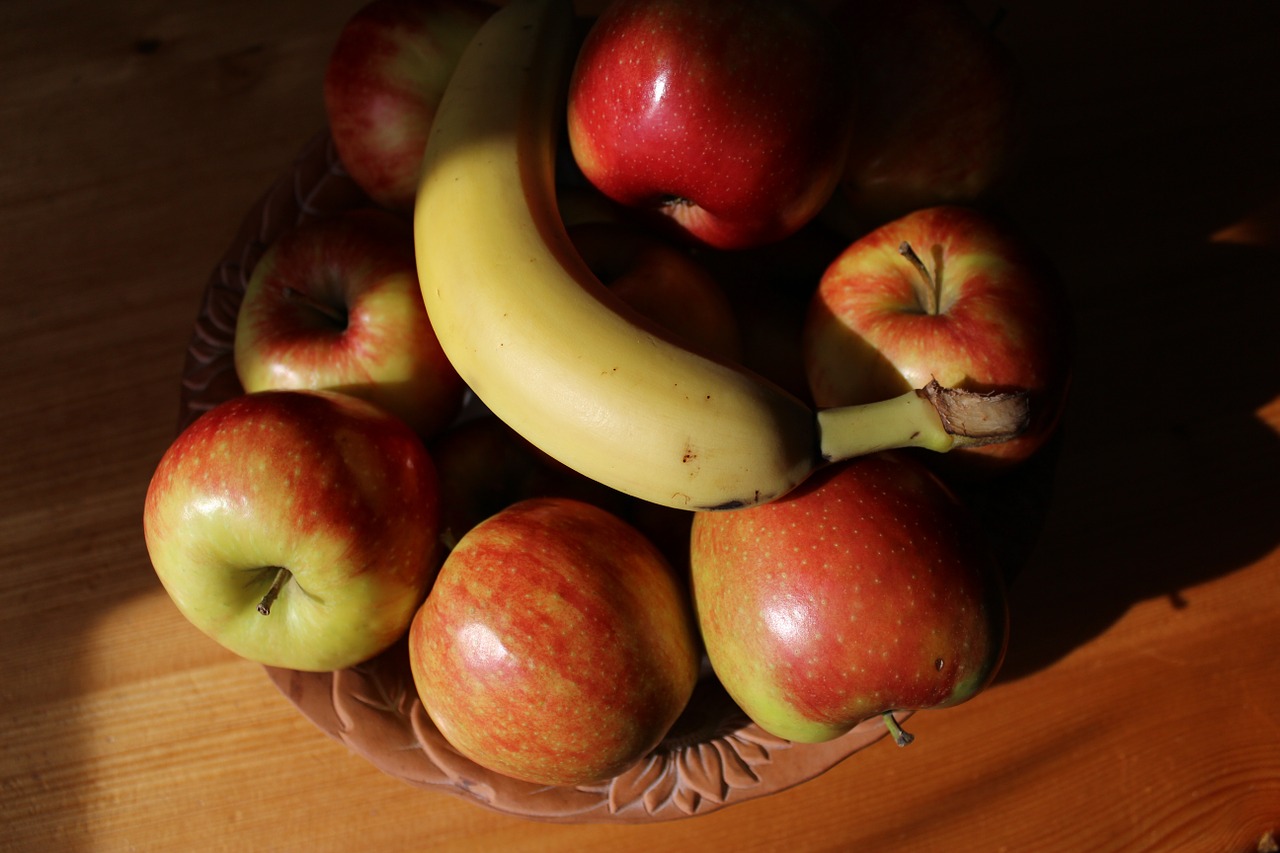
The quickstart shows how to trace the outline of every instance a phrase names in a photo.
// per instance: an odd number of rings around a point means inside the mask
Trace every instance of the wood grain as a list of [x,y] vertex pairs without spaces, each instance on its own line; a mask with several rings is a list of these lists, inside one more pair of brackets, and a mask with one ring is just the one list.
[[1277,153],[1280,7],[1265,2],[1173,11],[1159,4],[1007,5],[1001,30],[1027,68],[1034,125],[1023,178],[1008,207],[1056,260],[1073,293],[1082,344],[1055,508],[1033,566],[1015,588],[1011,653],[999,683],[968,705],[913,717],[914,746],[900,751],[885,741],[799,788],[697,819],[656,826],[548,825],[494,814],[450,795],[418,791],[386,777],[307,724],[255,666],[232,658],[181,620],[152,575],[141,536],[141,501],[152,469],[174,432],[182,357],[204,281],[248,208],[324,121],[318,86],[329,46],[359,0],[267,3],[49,0],[0,5],[0,327],[4,331],[0,474],[0,850],[652,850],[1255,851],[1280,831],[1280,639],[1274,627],[1280,577],[1280,384],[1275,274],[1280,258],[1280,157]]

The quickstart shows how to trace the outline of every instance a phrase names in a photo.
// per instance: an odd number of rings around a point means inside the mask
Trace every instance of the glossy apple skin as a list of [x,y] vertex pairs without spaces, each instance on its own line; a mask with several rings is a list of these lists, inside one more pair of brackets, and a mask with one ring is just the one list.
[[[811,302],[802,333],[803,359],[815,405],[829,407],[886,398],[937,380],[941,385],[980,391],[1024,391],[1031,396],[1031,422],[1025,434],[1008,442],[951,451],[945,460],[958,470],[995,471],[1024,461],[1044,445],[1061,420],[1071,376],[1072,320],[1061,284],[1048,260],[1013,226],[970,207],[944,206],[917,211],[878,228],[850,244],[825,271]],[[926,312],[921,291],[923,276],[898,250],[906,240],[931,272],[941,267],[939,311]]]
[[515,504],[472,529],[446,559],[434,587],[414,619],[409,636],[410,661],[417,690],[430,717],[453,747],[482,766],[515,778],[546,785],[575,785],[611,778],[657,746],[690,699],[698,674],[699,658],[690,606],[669,565],[643,536],[611,514],[584,502],[542,497]]
[[[277,391],[234,397],[200,416],[179,435],[163,455],[148,487],[143,516],[145,541],[156,574],[180,611],[197,628],[237,655],[267,665],[307,671],[338,670],[367,660],[403,637],[438,568],[438,494],[433,464],[419,438],[399,420],[356,398],[329,392]],[[265,616],[257,610],[279,567],[292,573]]]
[[[235,370],[245,390],[322,389],[341,391],[375,403],[403,419],[426,440],[457,417],[466,388],[440,346],[421,299],[410,226],[386,211],[367,209],[309,222],[283,235],[269,247],[253,270],[239,311],[234,339]],[[340,315],[337,319],[325,316],[324,309]]]
[[494,9],[494,5],[474,0],[371,0],[351,17],[340,32],[327,62],[323,84],[324,103],[334,145],[350,176],[377,204],[400,213],[410,213],[416,191],[418,171],[432,121],[446,85],[465,46]]
[[574,159],[587,179],[609,197],[630,208],[648,211],[685,235],[709,246],[734,249],[774,242],[794,232],[813,217],[832,196],[840,174],[851,123],[848,88],[838,44],[813,11],[793,4],[748,0],[736,4],[706,0],[618,0],[603,11],[586,36],[574,68],[568,96],[568,136]]
[[730,695],[758,725],[777,736],[800,742],[821,742],[838,737],[863,720],[891,710],[942,708],[963,702],[984,689],[999,668],[1007,641],[1008,621],[1003,583],[979,528],[937,477],[911,456],[883,453],[824,468],[790,495],[771,503],[738,511],[695,515],[690,548],[693,592],[701,633],[714,671]]
[[1007,184],[1018,168],[1024,135],[1021,72],[1016,59],[986,21],[979,20],[960,0],[897,0],[883,4],[837,0],[828,16],[844,43],[854,82],[854,107],[858,119],[841,180],[840,193],[863,231],[920,208],[951,203],[973,204],[989,199]]

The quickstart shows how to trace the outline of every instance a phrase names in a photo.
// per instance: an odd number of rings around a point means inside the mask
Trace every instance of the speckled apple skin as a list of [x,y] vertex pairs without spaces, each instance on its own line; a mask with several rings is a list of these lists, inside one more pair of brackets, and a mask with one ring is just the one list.
[[611,778],[654,749],[688,703],[698,676],[699,651],[689,599],[668,563],[645,537],[617,517],[591,504],[567,498],[538,498],[521,501],[471,529],[448,556],[432,590],[413,621],[409,637],[410,665],[422,703],[444,737],[462,754],[489,769],[517,779],[549,785],[577,785]]
[[[422,302],[410,225],[387,211],[365,208],[307,222],[284,233],[269,246],[251,273],[237,318],[234,342],[235,370],[245,391],[311,389],[337,390],[370,401],[407,422],[425,441],[443,430],[460,412],[466,388],[441,347]],[[310,299],[345,319],[339,323],[307,303]]]
[[326,66],[323,87],[324,104],[334,142],[350,176],[379,205],[402,214],[411,213],[417,187],[419,167],[437,107],[462,51],[496,7],[483,0],[372,0],[357,10],[340,32]]
[[981,532],[940,481],[918,462],[902,453],[884,453],[825,468],[787,497],[768,504],[732,512],[698,514],[694,519],[691,548],[692,582],[699,625],[712,666],[730,695],[759,726],[778,736],[801,742],[822,742],[840,736],[862,720],[890,710],[915,710],[950,706],[969,699],[989,683],[1004,656],[1008,627],[1004,588]]
[[751,1],[730,4],[692,0],[618,0],[601,13],[589,32],[575,63],[568,96],[568,133],[571,150],[582,173],[607,196],[629,207],[666,215],[687,236],[719,248],[734,249],[774,242],[796,231],[820,210],[836,190],[852,125],[851,86],[837,40],[814,13],[800,4]]
[[[198,628],[236,654],[259,663],[305,671],[330,671],[358,664],[385,650],[403,636],[439,565],[437,484],[434,466],[421,441],[403,422],[366,402],[334,392],[271,391],[234,397],[212,408],[187,427],[166,450],[150,481],[143,514],[145,540],[156,574],[181,612]],[[279,566],[293,573],[266,616],[256,611]]]
[[[803,361],[813,400],[818,407],[835,407],[889,398],[936,380],[944,386],[977,391],[1017,391],[1029,394],[1031,422],[1023,434],[1007,442],[955,450],[950,456],[974,468],[1001,469],[1025,461],[1046,443],[1062,420],[1072,373],[1073,319],[1064,290],[1052,265],[1027,237],[1005,221],[971,207],[945,205],[914,211],[853,241],[826,269],[811,300],[802,332]],[[940,282],[938,311],[930,315],[922,299],[923,276],[898,250],[906,241]]]

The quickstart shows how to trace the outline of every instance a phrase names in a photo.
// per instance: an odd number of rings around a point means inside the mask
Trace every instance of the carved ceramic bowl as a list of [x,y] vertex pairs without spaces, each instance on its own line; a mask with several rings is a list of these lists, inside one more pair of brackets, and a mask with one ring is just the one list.
[[[267,667],[267,675],[307,719],[385,772],[414,786],[456,794],[501,812],[551,821],[654,822],[690,817],[785,790],[817,776],[887,734],[881,719],[870,720],[837,739],[820,745],[797,744],[769,735],[744,717],[706,666],[689,706],[662,743],[633,767],[604,783],[571,787],[551,787],[523,782],[489,771],[461,755],[444,740],[417,696],[408,665],[407,643],[401,643],[365,664],[337,672],[311,673]],[[370,203],[344,172],[327,134],[321,133],[300,152],[291,169],[254,206],[208,282],[186,358],[180,405],[180,429],[211,407],[242,392],[234,370],[233,347],[236,317],[247,280],[265,249],[285,231],[305,221]],[[1038,528],[1034,521],[1043,502],[1020,503],[1025,518],[1007,516],[1023,535]]]

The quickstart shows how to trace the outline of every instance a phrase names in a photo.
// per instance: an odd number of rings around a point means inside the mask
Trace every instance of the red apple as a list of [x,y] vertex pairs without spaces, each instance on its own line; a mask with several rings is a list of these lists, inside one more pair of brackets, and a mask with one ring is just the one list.
[[335,148],[352,179],[378,204],[404,214],[412,209],[425,142],[441,96],[462,51],[495,7],[479,0],[372,0],[357,11],[342,29],[327,62],[323,84],[324,103]]
[[1060,421],[1070,377],[1070,315],[1060,284],[1049,262],[1011,225],[970,208],[945,206],[920,210],[887,224],[853,242],[827,269],[813,298],[803,333],[804,360],[814,403],[823,408],[883,399],[936,380],[944,386],[976,391],[1019,391],[1028,394],[1031,421],[1023,435],[1003,443],[960,449],[949,455],[948,465],[1000,469],[1025,460],[1044,444]]
[[246,391],[285,389],[331,389],[361,397],[392,412],[428,439],[453,420],[461,408],[465,387],[440,346],[421,300],[410,225],[386,212],[369,208],[309,222],[285,234],[269,247],[252,272],[238,315],[234,339],[235,370]]
[[948,707],[972,698],[990,682],[1002,661],[1008,630],[1004,585],[981,529],[937,477],[912,455],[883,453],[824,468],[783,499],[739,511],[695,514],[691,550],[693,596],[707,654],[719,680],[745,713],[769,733],[798,742],[821,742],[840,736],[865,719],[894,711]]
[[976,203],[991,196],[1009,179],[1017,165],[1022,133],[1019,69],[1014,58],[987,23],[979,20],[958,0],[898,0],[894,2],[866,3],[843,0],[829,14],[833,27],[842,36],[853,77],[857,130],[851,138],[838,200],[848,200],[852,216],[864,230],[922,207],[948,203]]
[[570,237],[590,269],[631,307],[692,346],[719,358],[736,362],[741,356],[741,340],[732,305],[716,278],[701,264],[684,251],[657,237],[620,222],[583,222],[569,228]]
[[617,0],[602,12],[587,34],[573,70],[568,97],[568,135],[573,157],[584,175],[606,195],[631,208],[648,211],[697,241],[720,248],[739,248],[776,241],[796,231],[822,208],[832,195],[841,172],[850,128],[849,86],[837,41],[816,12],[798,5],[758,0],[724,4],[707,0]]
[[424,707],[447,741],[475,763],[512,777],[545,785],[577,785],[611,778],[655,748],[687,704],[698,676],[699,656],[690,606],[669,565],[643,536],[613,515],[585,502],[545,497],[521,502],[486,520],[466,534],[446,560],[431,591],[413,621],[409,638],[410,665]]
[[339,670],[370,659],[403,637],[437,570],[438,494],[433,464],[419,438],[398,419],[357,398],[329,392],[279,391],[236,396],[201,415],[180,434],[163,456],[148,487],[143,515],[145,542],[156,574],[182,614],[199,629],[237,655],[267,665],[307,671]]

